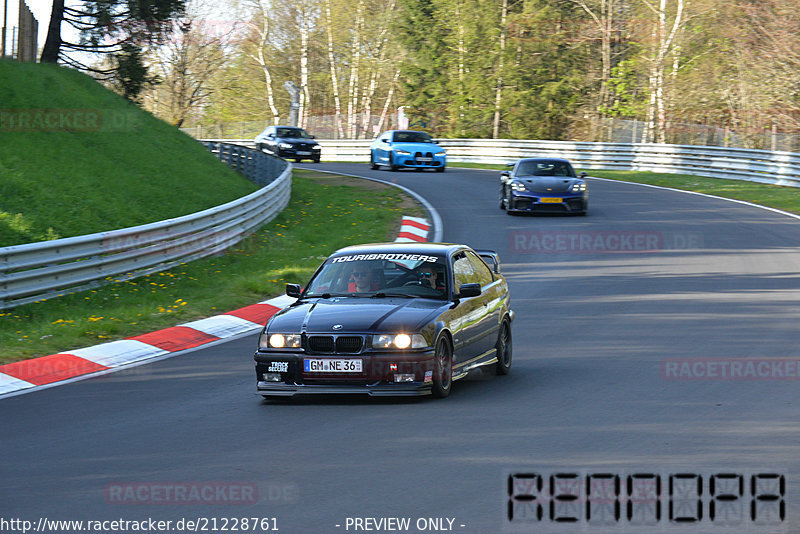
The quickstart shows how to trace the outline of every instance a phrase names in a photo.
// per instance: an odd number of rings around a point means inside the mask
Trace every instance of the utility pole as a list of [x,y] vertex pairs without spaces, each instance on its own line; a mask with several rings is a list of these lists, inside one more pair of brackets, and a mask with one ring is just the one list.
[[0,43],[0,58],[5,58],[6,32],[8,0],[4,0],[3,20],[2,33],[2,43]]

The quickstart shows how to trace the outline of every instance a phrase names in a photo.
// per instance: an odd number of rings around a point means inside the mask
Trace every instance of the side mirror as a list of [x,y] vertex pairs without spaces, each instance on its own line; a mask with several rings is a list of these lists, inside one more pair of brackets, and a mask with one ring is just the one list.
[[465,298],[479,296],[481,293],[481,288],[480,284],[476,283],[470,283],[466,284],[462,284],[459,288],[458,298]]
[[315,139],[315,135],[310,135],[308,136],[312,139]]
[[286,284],[286,295],[295,298],[299,298],[301,293],[301,286],[298,284]]
[[381,139],[381,142],[389,144],[389,141],[386,139]]
[[510,171],[502,171],[500,174],[500,180],[503,184],[504,183],[508,182],[510,178]]
[[584,171],[580,172],[580,173],[579,177],[583,179],[584,178],[588,175],[587,174],[585,171]]
[[275,136],[275,134],[271,133],[267,134],[267,137],[272,138],[276,137]]

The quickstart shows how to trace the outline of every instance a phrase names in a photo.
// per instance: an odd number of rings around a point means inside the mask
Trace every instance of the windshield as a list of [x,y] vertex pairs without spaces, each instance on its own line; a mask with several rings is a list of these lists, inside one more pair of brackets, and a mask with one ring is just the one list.
[[524,161],[519,164],[515,174],[518,176],[556,176],[577,177],[568,162],[560,161],[552,161],[544,160],[542,161]]
[[418,254],[390,253],[335,256],[329,258],[309,283],[304,293],[303,297],[338,296],[371,297],[420,297],[446,299],[447,291],[445,262],[444,257]]
[[276,134],[277,137],[288,138],[312,138],[307,132],[300,128],[278,128]]
[[394,141],[397,142],[428,143],[433,143],[433,139],[428,134],[424,132],[410,131],[399,131],[394,133]]

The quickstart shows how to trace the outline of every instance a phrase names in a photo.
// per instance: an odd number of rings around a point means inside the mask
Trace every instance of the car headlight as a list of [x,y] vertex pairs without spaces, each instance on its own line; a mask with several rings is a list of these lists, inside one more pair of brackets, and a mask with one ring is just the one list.
[[281,142],[278,146],[283,149],[289,149],[293,148],[293,145],[288,143]]
[[259,349],[278,348],[301,348],[301,334],[277,334],[279,333],[268,334],[265,332],[261,334],[259,341]]
[[372,348],[386,349],[390,348],[403,349],[411,348],[413,349],[424,348],[429,345],[421,334],[415,334],[411,335],[405,334],[382,334],[380,335],[374,335],[372,341]]
[[572,188],[572,192],[581,192],[586,191],[586,184],[581,182],[582,183],[577,183],[573,184]]
[[399,155],[408,155],[412,154],[408,151],[402,150],[396,150],[396,153]]
[[512,190],[517,191],[525,191],[526,189],[525,185],[520,182],[512,182],[511,185]]
[[434,153],[435,156],[442,156],[446,155],[446,153],[445,151],[442,151]]

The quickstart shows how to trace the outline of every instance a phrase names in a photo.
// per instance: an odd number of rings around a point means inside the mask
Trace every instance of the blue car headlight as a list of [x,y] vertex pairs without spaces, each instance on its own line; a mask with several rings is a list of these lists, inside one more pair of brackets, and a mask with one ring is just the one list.
[[396,150],[396,153],[399,155],[408,155],[412,154],[408,151],[402,150]]
[[581,182],[573,184],[571,190],[573,192],[582,192],[586,191],[586,184],[582,182]]
[[434,156],[445,156],[446,154],[446,152],[445,151],[442,151],[434,153]]
[[526,191],[526,189],[525,185],[519,182],[512,182],[511,185],[511,189],[514,191]]

